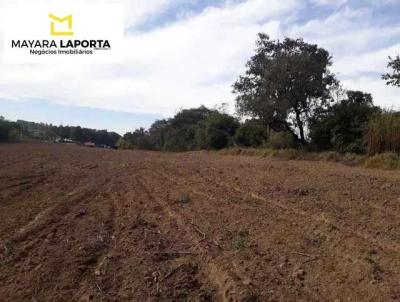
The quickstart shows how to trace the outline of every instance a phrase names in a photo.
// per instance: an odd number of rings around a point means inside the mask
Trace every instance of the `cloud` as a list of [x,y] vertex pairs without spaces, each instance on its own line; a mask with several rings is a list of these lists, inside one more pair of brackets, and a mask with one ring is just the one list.
[[333,64],[332,69],[347,89],[366,91],[372,93],[377,104],[388,107],[398,107],[400,99],[400,89],[386,86],[380,75],[387,71],[388,56],[398,54],[400,47],[400,24],[393,24],[379,25],[374,9],[369,6],[356,8],[345,6],[333,12],[326,18],[308,20],[303,24],[296,24],[288,28],[284,34],[290,36],[299,36],[310,42],[316,43],[329,51],[333,57]]
[[[317,43],[331,52],[334,57],[333,70],[338,73],[347,88],[373,92],[377,102],[386,105],[399,99],[400,89],[386,87],[379,74],[385,72],[387,55],[394,55],[399,48],[400,34],[400,24],[381,25],[376,19],[373,8],[366,6],[355,8],[350,6],[350,1],[334,1],[314,0],[314,5],[327,5],[334,2],[333,10],[326,17],[312,15],[307,16],[310,0],[267,0],[227,1],[209,6],[199,12],[179,15],[177,19],[152,28],[146,31],[140,30],[140,26],[179,5],[198,0],[124,0],[126,7],[126,60],[124,64],[71,66],[67,65],[13,65],[0,63],[0,96],[16,99],[43,99],[59,104],[91,107],[130,112],[148,112],[169,116],[182,107],[186,108],[203,104],[211,106],[220,102],[232,101],[231,86],[234,81],[244,70],[244,65],[253,52],[257,32],[267,32],[272,38],[293,37],[303,37],[306,41]],[[299,14],[307,21],[298,22]]]
[[[147,32],[128,32],[126,40],[126,62],[122,65],[84,65],[80,66],[58,65],[13,65],[3,64],[2,68],[5,72],[0,75],[0,89],[10,95],[17,95],[22,98],[43,98],[62,104],[88,106],[108,109],[139,112],[153,112],[168,115],[183,107],[198,106],[202,104],[210,105],[232,99],[231,84],[238,75],[252,51],[257,32],[266,31],[277,38],[280,34],[280,19],[284,14],[289,15],[300,2],[296,0],[282,1],[253,0],[245,2],[235,3],[228,2],[220,7],[209,7],[197,15],[180,20],[170,25]],[[162,5],[161,1],[159,6],[155,6],[152,10],[144,9],[145,15],[161,9]]]
[[334,66],[334,70],[344,78],[352,78],[360,76],[367,73],[376,74],[379,76],[381,74],[386,73],[387,65],[388,61],[388,57],[396,53],[400,48],[400,42],[387,48],[380,49],[376,51],[369,52],[357,55],[351,55],[342,57],[336,61]]
[[379,78],[381,77],[366,77],[362,76],[357,78],[347,79],[342,81],[343,87],[346,89],[366,91],[372,94],[372,95],[376,101],[377,97],[379,100],[379,105],[386,109],[400,110],[399,87],[386,86],[384,81]]
[[317,6],[330,6],[339,7],[347,3],[349,1],[345,0],[311,0],[311,3]]

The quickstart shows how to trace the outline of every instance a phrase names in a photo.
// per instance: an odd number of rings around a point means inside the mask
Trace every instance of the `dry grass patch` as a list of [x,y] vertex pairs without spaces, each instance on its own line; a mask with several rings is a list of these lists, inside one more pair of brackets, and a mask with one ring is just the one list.
[[384,154],[380,154],[367,158],[365,161],[364,166],[368,168],[372,168],[385,169],[391,170],[400,169],[400,158],[397,154],[393,153],[382,153]]
[[388,153],[380,154],[370,157],[363,155],[350,153],[342,154],[334,151],[320,152],[321,153],[313,152],[308,152],[304,150],[292,149],[279,149],[279,150],[264,148],[257,149],[253,148],[245,148],[233,147],[235,148],[226,149],[218,151],[218,154],[225,155],[230,155],[234,156],[239,155],[263,157],[272,157],[284,160],[297,160],[320,161],[341,163],[350,166],[363,166],[367,168],[387,169],[388,170],[400,169],[400,156],[395,153]]

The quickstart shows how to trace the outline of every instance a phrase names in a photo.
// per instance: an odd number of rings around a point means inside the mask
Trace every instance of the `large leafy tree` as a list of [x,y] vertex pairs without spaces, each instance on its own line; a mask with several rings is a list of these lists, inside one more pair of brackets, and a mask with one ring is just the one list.
[[256,54],[247,62],[245,75],[241,76],[233,86],[233,90],[236,95],[236,107],[239,114],[243,116],[249,116],[260,119],[264,125],[277,132],[285,131],[291,133],[296,140],[303,145],[307,143],[307,126],[316,109],[328,105],[330,98],[330,88],[337,85],[336,77],[330,72],[331,58],[328,51],[315,45],[306,43],[301,39],[271,40],[267,34],[259,33],[256,45]]
[[388,67],[392,69],[393,71],[392,73],[388,73],[382,76],[382,77],[385,81],[386,79],[387,85],[399,86],[400,88],[400,56],[398,55],[397,57],[393,59],[394,58],[389,57],[389,60]]

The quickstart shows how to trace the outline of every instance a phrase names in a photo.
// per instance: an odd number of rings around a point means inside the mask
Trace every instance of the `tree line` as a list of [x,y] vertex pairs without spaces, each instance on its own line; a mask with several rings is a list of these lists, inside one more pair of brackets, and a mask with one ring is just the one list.
[[14,141],[18,139],[20,130],[18,124],[14,122],[8,121],[2,116],[0,116],[0,142],[5,142]]
[[[14,123],[0,119],[0,140],[11,140],[20,135],[48,140],[57,138],[74,140],[81,143],[89,141],[99,145],[117,146],[122,149],[138,149],[160,151],[185,151],[207,149],[220,149],[234,146],[284,148],[299,148],[318,151],[332,150],[344,153],[365,153],[374,154],[388,151],[400,153],[400,112],[387,112],[374,104],[372,96],[368,92],[344,90],[336,76],[330,69],[332,65],[332,58],[328,51],[315,44],[310,44],[301,39],[272,40],[267,34],[260,33],[256,42],[255,54],[247,61],[245,73],[233,83],[236,113],[235,117],[221,110],[201,107],[180,110],[174,117],[155,121],[148,129],[140,128],[121,136],[114,132],[67,126],[57,126],[20,121]],[[388,68],[390,72],[381,76],[388,85],[400,86],[400,57],[389,58]]]
[[[173,118],[155,121],[148,130],[141,128],[125,134],[117,143],[120,148],[173,151],[182,151],[206,149],[221,149],[236,145],[248,147],[301,148],[320,151],[333,150],[344,153],[349,152],[355,153],[393,151],[400,152],[400,147],[394,147],[400,123],[399,113],[386,112],[374,104],[371,94],[359,91],[345,91],[336,77],[331,71],[332,59],[328,51],[314,44],[309,44],[300,39],[271,40],[268,35],[260,33],[256,45],[255,53],[246,64],[246,71],[233,85],[237,117],[202,106],[198,108],[180,110]],[[400,57],[390,58],[388,66],[393,72],[381,76],[389,85],[400,86]],[[379,142],[379,146],[371,146]]]
[[85,128],[78,126],[62,126],[64,125],[57,126],[50,124],[30,122],[28,121],[19,120],[15,122],[7,121],[4,117],[0,117],[0,141],[14,141],[20,138],[29,138],[55,142],[53,141],[58,141],[62,142],[66,140],[78,143],[92,142],[93,143],[100,146],[116,147],[118,140],[122,137],[117,133],[104,130],[100,130]]

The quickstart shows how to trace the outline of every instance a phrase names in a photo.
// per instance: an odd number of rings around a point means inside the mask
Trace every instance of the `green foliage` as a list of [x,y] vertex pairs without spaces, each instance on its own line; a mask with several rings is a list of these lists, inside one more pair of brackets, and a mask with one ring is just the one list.
[[251,147],[258,147],[266,143],[268,135],[266,128],[257,120],[246,120],[237,130],[235,136],[235,140],[236,144],[240,146]]
[[78,143],[91,142],[95,143],[97,145],[104,145],[112,147],[116,146],[119,139],[120,135],[114,132],[109,132],[106,130],[98,130],[79,127],[81,126],[55,126],[51,124],[38,123],[20,120],[16,122],[21,130],[21,134],[25,137],[50,141],[54,141],[58,138],[63,139],[70,139]]
[[166,133],[168,129],[169,121],[164,119],[162,120],[157,120],[153,123],[149,129],[149,134],[151,138],[152,143],[154,150],[163,150],[165,144],[166,138]]
[[399,86],[400,88],[400,57],[398,54],[394,59],[390,57],[389,58],[388,68],[390,68],[392,69],[392,73],[388,73],[382,76],[382,77],[385,81],[386,79],[387,85]]
[[205,131],[204,132],[205,136],[201,138],[205,141],[203,145],[200,141],[200,145],[205,147],[207,149],[217,149],[215,150],[226,148],[233,144],[233,138],[239,126],[239,122],[233,117],[227,114],[215,112],[207,117],[204,123],[205,127],[204,126]]
[[18,124],[21,131],[21,135],[24,137],[42,140],[50,140],[54,141],[57,137],[57,128],[50,124],[30,122],[21,120],[17,120],[16,124]]
[[133,149],[133,148],[132,144],[122,138],[119,138],[119,139],[116,145],[117,148],[120,149],[124,150],[125,149]]
[[310,134],[312,145],[317,151],[332,150],[343,153],[349,152],[354,153],[363,153],[365,149],[364,135],[370,118],[380,110],[373,105],[372,95],[358,91],[347,91],[347,98],[329,107],[328,109],[319,111],[318,115],[315,116],[310,125]]
[[400,112],[384,112],[375,116],[370,121],[368,127],[368,131],[366,134],[367,148],[368,154],[372,155],[380,153],[388,152],[392,152],[400,154]]
[[169,120],[158,120],[150,127],[148,131],[142,128],[137,130],[132,133],[126,133],[124,136],[124,141],[129,142],[132,148],[151,150],[176,151],[184,151],[204,149],[218,149],[225,148],[233,144],[233,140],[236,130],[239,126],[239,122],[233,117],[227,114],[201,106],[202,107],[182,110]]
[[173,118],[169,120],[167,125],[164,130],[164,142],[162,150],[171,151],[186,151],[199,149],[200,142],[198,141],[200,128],[203,128],[206,118],[214,112],[206,107],[202,106],[198,108],[180,110]]
[[301,144],[306,144],[306,135],[305,131],[310,120],[313,116],[315,109],[326,107],[330,99],[330,88],[336,86],[337,82],[334,76],[329,70],[331,63],[331,57],[326,50],[315,45],[306,43],[301,39],[294,40],[287,38],[282,41],[271,40],[266,34],[260,34],[257,43],[256,54],[248,61],[245,75],[240,77],[237,82],[233,85],[234,91],[237,95],[236,102],[237,111],[241,115],[254,117],[260,119],[266,125],[276,132],[288,132]]
[[186,130],[181,129],[171,126],[169,126],[165,134],[165,141],[162,150],[167,151],[186,151],[190,150],[195,147],[195,132],[196,126],[191,126]]
[[270,136],[266,145],[268,147],[274,149],[286,149],[295,148],[297,145],[292,135],[287,132],[271,132]]
[[233,250],[237,251],[242,249],[246,247],[247,245],[247,239],[248,235],[246,232],[242,231],[232,239],[232,244],[231,242],[232,248]]
[[13,122],[7,121],[4,117],[0,116],[0,142],[8,142],[17,140],[19,136],[19,128],[17,124]]
[[138,129],[131,133],[131,132],[126,133],[123,137],[124,143],[122,143],[122,147],[125,148],[133,149],[152,150],[156,150],[155,148],[155,144],[150,136],[150,133],[143,128]]

